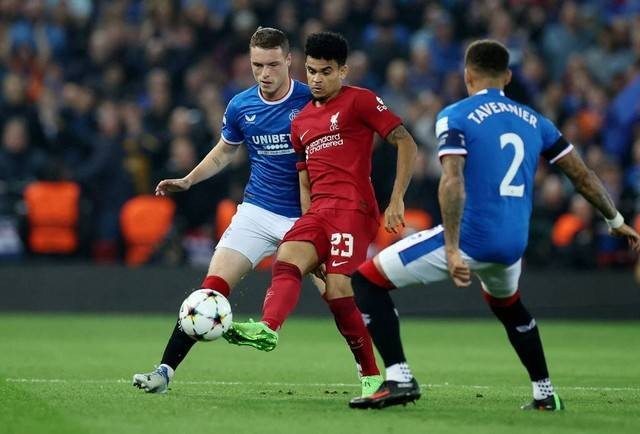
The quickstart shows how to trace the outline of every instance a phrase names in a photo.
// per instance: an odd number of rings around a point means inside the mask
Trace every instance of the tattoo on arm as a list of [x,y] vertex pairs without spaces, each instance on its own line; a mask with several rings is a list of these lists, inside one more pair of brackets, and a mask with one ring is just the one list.
[[615,217],[617,209],[612,199],[602,183],[592,170],[587,167],[582,159],[576,151],[572,150],[569,154],[557,161],[556,165],[567,175],[579,193],[586,199],[608,219]]
[[443,157],[442,161],[443,167],[443,173],[440,181],[438,194],[444,228],[445,243],[448,248],[459,249],[459,240],[461,219],[463,212],[465,200],[465,194],[463,168],[465,160],[463,156],[449,155]]
[[223,164],[219,158],[215,156],[213,156],[212,159],[216,167],[220,168]]
[[399,125],[390,132],[385,139],[389,143],[396,146],[400,140],[406,139],[412,136],[410,134],[403,125]]

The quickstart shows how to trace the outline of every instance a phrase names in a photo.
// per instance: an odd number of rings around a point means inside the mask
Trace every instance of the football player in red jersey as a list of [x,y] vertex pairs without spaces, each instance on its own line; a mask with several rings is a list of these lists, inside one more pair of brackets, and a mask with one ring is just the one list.
[[279,248],[273,268],[272,283],[265,297],[262,321],[258,323],[234,323],[226,337],[230,342],[269,351],[277,345],[278,331],[298,301],[303,275],[321,269],[326,282],[326,296],[334,316],[351,319],[342,322],[341,331],[354,351],[361,349],[362,376],[377,374],[370,338],[354,299],[349,277],[365,259],[368,247],[374,238],[379,224],[379,211],[370,177],[373,139],[376,132],[398,149],[396,176],[389,205],[384,214],[385,229],[394,232],[404,225],[404,195],[410,181],[417,147],[415,141],[402,124],[402,120],[388,109],[382,100],[369,90],[343,85],[348,69],[346,63],[348,48],[346,40],[339,35],[328,31],[309,35],[305,48],[307,78],[313,98],[294,119],[291,129],[292,142],[300,157],[298,165],[301,188],[303,215],[285,236]]

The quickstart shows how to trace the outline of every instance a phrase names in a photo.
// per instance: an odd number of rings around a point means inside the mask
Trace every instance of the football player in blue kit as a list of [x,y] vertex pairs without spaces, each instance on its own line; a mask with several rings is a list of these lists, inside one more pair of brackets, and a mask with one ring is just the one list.
[[580,194],[602,213],[612,235],[627,238],[634,251],[640,251],[640,237],[624,220],[597,176],[586,166],[578,153],[551,122],[533,110],[506,97],[502,89],[510,82],[509,55],[504,45],[492,40],[480,40],[471,44],[466,51],[464,77],[469,97],[442,110],[437,119],[436,132],[443,171],[439,186],[439,198],[443,225],[414,234],[385,249],[374,258],[364,263],[352,277],[356,300],[362,312],[375,345],[383,358],[386,369],[386,380],[374,395],[351,399],[350,406],[354,408],[379,408],[414,401],[420,397],[419,385],[413,376],[405,358],[399,332],[399,322],[389,290],[416,284],[427,284],[450,277],[456,286],[465,287],[471,284],[472,272],[479,277],[484,297],[492,311],[504,326],[510,342],[528,373],[533,386],[533,400],[521,408],[556,411],[565,407],[552,386],[537,325],[522,303],[518,289],[522,256],[527,245],[535,173],[540,155],[565,173]]
[[[250,43],[250,59],[256,85],[234,96],[226,108],[220,140],[197,166],[185,178],[162,180],[156,188],[156,195],[163,196],[172,192],[186,191],[192,186],[217,174],[231,162],[240,145],[244,143],[248,150],[251,169],[249,181],[245,189],[243,202],[239,205],[230,225],[219,240],[201,288],[213,289],[228,297],[232,288],[265,257],[274,253],[286,233],[301,215],[300,182],[296,165],[298,158],[290,139],[291,122],[297,114],[311,99],[311,93],[307,85],[290,78],[289,71],[291,60],[288,40],[282,31],[271,28],[259,28],[252,37]],[[178,321],[167,344],[159,366],[155,371],[133,375],[133,385],[149,393],[165,393],[176,369],[196,342],[181,330]],[[361,376],[362,395],[372,394],[383,381],[380,375]],[[343,314],[332,309],[337,328],[342,332]],[[371,360],[375,360],[370,338],[366,333],[356,338],[369,342]],[[349,344],[353,337],[345,335]]]

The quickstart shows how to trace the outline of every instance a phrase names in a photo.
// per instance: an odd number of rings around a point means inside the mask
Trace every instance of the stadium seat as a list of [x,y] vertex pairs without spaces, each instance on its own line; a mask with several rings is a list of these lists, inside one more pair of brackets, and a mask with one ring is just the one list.
[[377,251],[379,251],[392,244],[398,240],[413,233],[430,228],[433,224],[433,220],[429,213],[423,210],[410,208],[405,210],[405,220],[406,226],[400,233],[396,234],[387,232],[384,227],[384,216],[381,217],[381,223],[374,244]]
[[78,233],[77,228],[79,212],[80,187],[72,182],[42,182],[38,181],[28,185],[24,192],[24,197],[27,210],[28,232],[28,245],[32,252],[40,254],[72,254],[78,247]]
[[173,201],[167,198],[157,197],[150,195],[141,195],[128,200],[122,208],[120,216],[121,228],[126,247],[126,253],[125,260],[127,265],[134,266],[141,265],[149,261],[153,253],[166,236],[172,225],[175,212],[175,205]]

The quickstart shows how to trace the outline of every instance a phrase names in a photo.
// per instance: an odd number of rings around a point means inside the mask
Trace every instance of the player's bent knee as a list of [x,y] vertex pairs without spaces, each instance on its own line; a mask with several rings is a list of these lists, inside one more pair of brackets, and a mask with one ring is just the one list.
[[313,244],[306,242],[288,241],[283,243],[277,251],[276,260],[278,261],[290,263],[298,267],[303,275],[314,270],[317,266],[318,259]]

